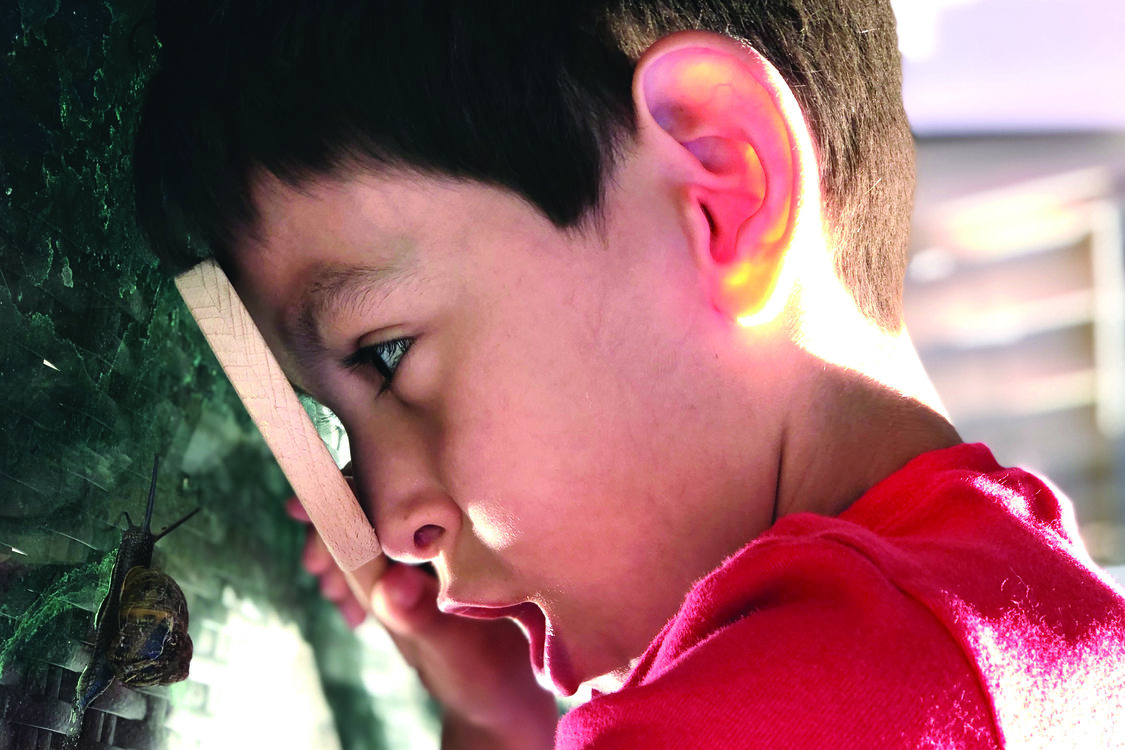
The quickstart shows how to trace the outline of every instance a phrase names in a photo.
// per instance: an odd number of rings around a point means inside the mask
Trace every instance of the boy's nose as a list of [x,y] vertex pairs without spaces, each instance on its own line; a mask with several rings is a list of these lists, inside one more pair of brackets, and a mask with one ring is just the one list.
[[382,437],[379,441],[352,440],[353,465],[361,505],[374,527],[384,552],[389,558],[408,563],[430,562],[453,542],[461,528],[461,510],[437,480],[432,461],[432,453],[426,449],[426,441],[419,436],[411,436],[404,424],[403,428],[390,433],[379,430]]
[[384,552],[388,557],[401,562],[418,564],[434,559],[453,542],[460,525],[460,516],[452,500],[439,491],[424,491],[414,496],[396,495],[394,490],[376,486],[371,496],[373,500],[364,503],[374,526]]

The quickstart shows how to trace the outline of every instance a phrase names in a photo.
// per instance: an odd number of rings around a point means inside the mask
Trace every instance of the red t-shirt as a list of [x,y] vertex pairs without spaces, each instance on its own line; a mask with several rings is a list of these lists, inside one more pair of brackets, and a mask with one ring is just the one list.
[[654,640],[620,692],[597,697],[562,718],[556,740],[558,749],[813,748],[1125,748],[1125,597],[1090,561],[1078,537],[1071,506],[1040,479],[1022,470],[1000,468],[984,445],[963,445],[922,455],[869,491],[837,518],[803,514],[786,517],[694,586],[679,613]]

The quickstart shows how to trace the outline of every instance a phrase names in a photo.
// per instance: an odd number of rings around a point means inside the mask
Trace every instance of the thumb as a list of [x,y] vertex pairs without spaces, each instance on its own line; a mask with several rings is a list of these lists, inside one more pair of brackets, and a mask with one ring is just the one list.
[[393,633],[406,635],[429,629],[441,617],[436,605],[438,581],[420,568],[403,564],[392,564],[373,586],[371,596],[372,611],[385,627]]

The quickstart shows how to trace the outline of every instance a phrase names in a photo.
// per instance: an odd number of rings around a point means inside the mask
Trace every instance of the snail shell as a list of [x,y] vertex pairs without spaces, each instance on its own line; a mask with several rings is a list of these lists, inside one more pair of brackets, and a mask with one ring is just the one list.
[[117,552],[109,590],[95,618],[96,635],[91,660],[79,678],[74,701],[75,711],[80,714],[117,679],[127,686],[140,687],[168,684],[186,679],[194,645],[187,633],[188,620],[186,600],[180,587],[167,575],[150,568],[155,543],[196,514],[198,508],[157,535],[150,531],[160,458],[155,456],[149,494],[143,525],[134,525],[125,513],[130,528],[125,530]]
[[186,679],[194,647],[188,632],[188,610],[183,592],[173,579],[165,573],[137,565],[128,571],[121,593],[117,632],[110,644],[106,656],[117,678],[130,688],[170,684]]

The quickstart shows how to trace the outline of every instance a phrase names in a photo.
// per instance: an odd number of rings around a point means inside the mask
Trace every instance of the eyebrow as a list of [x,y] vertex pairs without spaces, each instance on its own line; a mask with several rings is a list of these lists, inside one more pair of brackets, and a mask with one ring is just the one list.
[[327,349],[321,331],[320,322],[326,317],[370,301],[372,295],[382,299],[389,293],[392,283],[399,281],[409,274],[400,266],[386,266],[382,267],[323,265],[316,267],[301,294],[296,317],[291,329],[291,343],[299,367],[306,371],[315,369],[322,359]]

